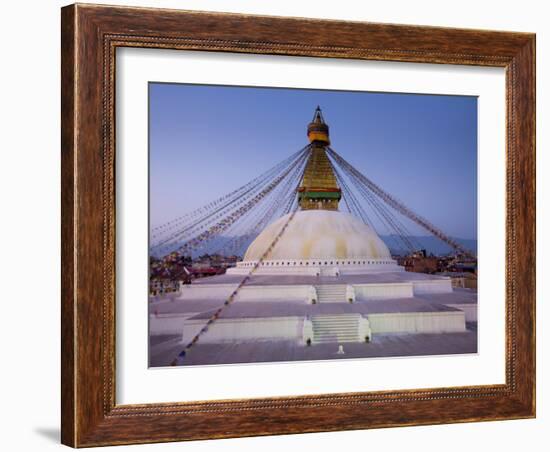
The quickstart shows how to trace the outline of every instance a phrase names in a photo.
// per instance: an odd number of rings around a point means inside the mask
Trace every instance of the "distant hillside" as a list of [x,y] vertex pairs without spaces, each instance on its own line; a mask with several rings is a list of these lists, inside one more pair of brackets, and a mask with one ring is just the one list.
[[[414,243],[418,242],[426,250],[428,254],[441,255],[447,254],[453,251],[451,247],[439,239],[434,236],[407,236]],[[391,235],[387,236],[380,236],[381,238],[386,244],[393,254],[402,254],[402,250],[396,249],[396,242],[401,245],[402,243],[398,236]],[[452,236],[452,239],[477,256],[477,240],[456,238]]]
[[[257,235],[242,236],[238,241],[240,246],[236,248],[230,248],[229,245],[235,241],[235,237],[221,236],[217,237],[206,249],[202,249],[195,253],[193,253],[193,257],[207,253],[223,252],[243,256],[251,242],[252,242]],[[419,243],[423,249],[426,249],[428,254],[441,255],[445,255],[453,251],[450,247],[439,239],[433,236],[409,236],[409,240],[415,243]],[[390,235],[382,235],[381,238],[386,244],[392,253],[395,255],[403,254],[403,250],[399,249],[396,244],[403,246],[401,241],[398,236]],[[464,247],[477,255],[477,240],[452,238]]]

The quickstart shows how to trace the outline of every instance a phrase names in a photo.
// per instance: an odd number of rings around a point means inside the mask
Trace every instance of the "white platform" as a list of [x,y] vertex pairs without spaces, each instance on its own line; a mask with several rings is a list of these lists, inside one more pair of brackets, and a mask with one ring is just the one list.
[[[302,278],[298,274],[298,280],[288,281],[288,275],[265,275],[263,279],[252,280],[238,290],[235,301],[247,301],[278,300],[302,303],[310,303],[319,300],[317,292],[320,288],[344,287],[341,298],[328,300],[332,302],[346,302],[350,300],[392,299],[406,298],[424,294],[448,294],[453,292],[451,278],[425,275],[423,279],[406,271],[393,273],[374,275],[352,275],[330,278],[309,277],[308,279]],[[227,274],[225,278],[205,278],[198,284],[182,285],[178,299],[185,300],[218,299],[224,301],[237,289],[240,278],[227,278]]]
[[[209,331],[201,336],[201,343],[213,343],[240,342],[264,340],[290,340],[304,344],[308,338],[314,339],[313,330],[308,336],[304,331],[304,327],[310,317],[289,315],[281,317],[247,317],[221,318],[209,327]],[[356,314],[349,314],[368,321],[369,334],[392,333],[432,333],[461,332],[466,331],[464,311],[456,310],[421,312],[403,312],[373,313],[364,315]],[[182,343],[188,343],[200,330],[205,325],[206,320],[192,315],[177,314],[173,315],[152,315],[150,319],[150,335],[182,334]],[[331,322],[336,317],[347,314],[319,314],[314,316],[319,324],[324,319]],[[366,333],[359,333],[360,324],[354,336],[354,342],[363,342]],[[339,341],[336,336],[335,342]]]
[[[466,321],[475,321],[477,309],[476,293],[453,289],[450,278],[438,276],[406,272],[396,265],[397,271],[366,271],[364,266],[393,265],[392,261],[377,262],[371,261],[350,261],[348,271],[335,274],[303,274],[303,268],[320,268],[302,264],[292,265],[268,265],[269,272],[255,272],[238,291],[231,304],[223,309],[221,315],[201,337],[201,343],[235,343],[251,341],[294,341],[301,344],[331,341],[363,341],[371,335],[395,333],[452,333],[466,331]],[[251,271],[246,264],[224,274],[200,279],[189,285],[182,285],[179,295],[163,302],[156,300],[151,303],[150,335],[174,334],[181,335],[182,343],[190,340],[206,323],[211,316],[238,287],[242,279],[241,270]],[[332,270],[331,261],[327,261],[327,268]],[[281,272],[272,271],[279,268]]]

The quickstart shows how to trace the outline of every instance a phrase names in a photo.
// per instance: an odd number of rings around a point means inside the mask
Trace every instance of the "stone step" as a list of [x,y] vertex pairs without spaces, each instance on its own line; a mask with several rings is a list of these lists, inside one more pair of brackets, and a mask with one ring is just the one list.
[[359,336],[359,326],[360,314],[335,314],[331,315],[316,315],[311,317],[313,329],[313,334],[312,343],[333,343],[356,342],[361,342],[362,340]]
[[320,285],[315,287],[317,294],[318,302],[323,303],[323,302],[342,301],[346,300],[346,293],[347,285]]
[[321,322],[317,321],[313,322],[313,326],[341,326],[356,327],[358,323],[356,320],[328,320]]
[[337,327],[332,326],[334,327],[330,327],[318,328],[314,327],[314,334],[321,333],[346,333],[351,332],[356,335],[357,329],[356,325],[350,328],[346,326],[342,327],[341,326]]
[[312,321],[313,320],[335,319],[352,319],[359,320],[360,318],[360,314],[354,313],[350,313],[348,314],[316,314],[311,316]]
[[314,334],[315,337],[322,336],[336,335],[343,336],[357,336],[357,330],[350,331],[348,330],[323,330],[321,331],[315,331]]
[[318,344],[329,344],[327,343],[343,344],[353,342],[364,342],[358,338],[341,338],[327,337],[329,338],[317,339],[313,339],[313,343]]
[[356,334],[340,334],[332,333],[328,334],[318,334],[314,335],[314,340],[326,338],[343,339],[358,339],[358,335]]
[[311,323],[319,325],[328,324],[339,324],[343,323],[348,324],[354,324],[354,325],[358,323],[358,319],[331,319],[315,320],[315,319],[311,321],[313,322]]
[[334,287],[328,286],[316,286],[316,290],[317,290],[321,292],[345,292],[346,288],[346,286],[338,286]]
[[345,325],[339,324],[341,325],[314,325],[314,333],[319,332],[357,332],[358,328],[358,325]]
[[341,330],[343,329],[348,330],[355,330],[358,326],[358,324],[313,324],[314,328],[318,330],[338,329]]
[[345,295],[346,291],[345,289],[343,290],[317,290],[317,294],[341,294]]
[[327,295],[329,296],[322,295],[318,295],[318,298],[317,298],[319,302],[334,302],[338,301],[343,302],[345,299],[345,295]]
[[346,297],[346,293],[327,293],[317,292],[318,299],[319,298],[328,298],[343,299]]
[[318,299],[338,299],[342,300],[346,298],[346,294],[345,293],[339,294],[331,294],[317,293]]
[[318,285],[320,286],[315,286],[316,291],[335,291],[339,292],[341,291],[345,292],[347,287],[346,285]]
[[315,315],[311,317],[312,322],[313,321],[317,321],[338,320],[350,320],[359,321],[359,314],[354,314],[356,315],[341,315],[343,316],[335,315]]
[[351,313],[353,314],[337,314],[315,315],[311,316],[311,320],[314,321],[337,320],[344,320],[342,319],[359,321],[360,319],[360,314],[355,314]]
[[348,336],[356,336],[358,335],[356,330],[322,330],[320,331],[314,331],[314,336],[325,336],[329,335]]
[[345,329],[341,329],[335,328],[337,329],[318,329],[313,331],[314,335],[319,334],[351,334],[355,335],[359,334],[357,328]]
[[316,289],[318,293],[345,293],[346,289],[344,288],[342,289]]
[[344,297],[339,297],[332,296],[328,297],[318,297],[317,302],[322,304],[336,302],[345,302]]

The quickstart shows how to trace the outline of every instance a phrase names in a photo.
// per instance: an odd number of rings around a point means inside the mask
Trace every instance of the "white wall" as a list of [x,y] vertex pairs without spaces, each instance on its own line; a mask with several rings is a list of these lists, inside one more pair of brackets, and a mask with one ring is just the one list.
[[[2,251],[0,280],[9,290],[2,289],[2,302],[5,317],[11,320],[1,323],[2,366],[0,390],[3,424],[2,445],[5,450],[58,450],[59,395],[59,112],[59,8],[65,2],[28,0],[5,2],[2,6],[2,57],[0,109],[3,138],[0,171],[2,206],[1,236],[7,245]],[[464,0],[460,2],[412,1],[359,2],[355,0],[324,1],[198,0],[181,1],[171,0],[112,0],[120,4],[328,18],[537,32],[538,64],[538,194],[539,214],[538,231],[550,230],[548,211],[541,208],[548,203],[550,178],[542,179],[549,168],[548,142],[549,131],[541,125],[549,124],[550,34],[547,27],[549,15],[544,9],[545,2],[533,0],[495,1]],[[549,346],[548,334],[541,326],[542,319],[550,319],[550,311],[543,299],[549,288],[548,278],[538,278],[538,419],[530,420],[318,434],[255,438],[175,444],[120,447],[115,450],[257,451],[366,449],[378,450],[439,451],[443,448],[449,452],[487,448],[504,452],[522,450],[543,451],[542,432],[550,428],[548,377],[548,356],[540,352]],[[539,233],[538,274],[548,273],[548,266],[541,257],[549,252],[547,236]],[[29,271],[28,261],[32,255],[36,260]],[[29,400],[36,404],[29,410]]]

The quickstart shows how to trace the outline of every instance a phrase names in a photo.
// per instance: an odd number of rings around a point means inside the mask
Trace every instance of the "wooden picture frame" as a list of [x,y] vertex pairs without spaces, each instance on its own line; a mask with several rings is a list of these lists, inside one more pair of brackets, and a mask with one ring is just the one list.
[[[535,417],[535,38],[533,34],[289,18],[75,4],[62,9],[62,442],[73,447],[188,440],[492,420]],[[115,50],[119,47],[136,47],[356,59],[503,67],[506,71],[506,383],[501,385],[461,387],[200,402],[181,402],[141,405],[116,405],[115,400],[115,133]],[[322,29],[324,33],[307,33],[310,28]]]

